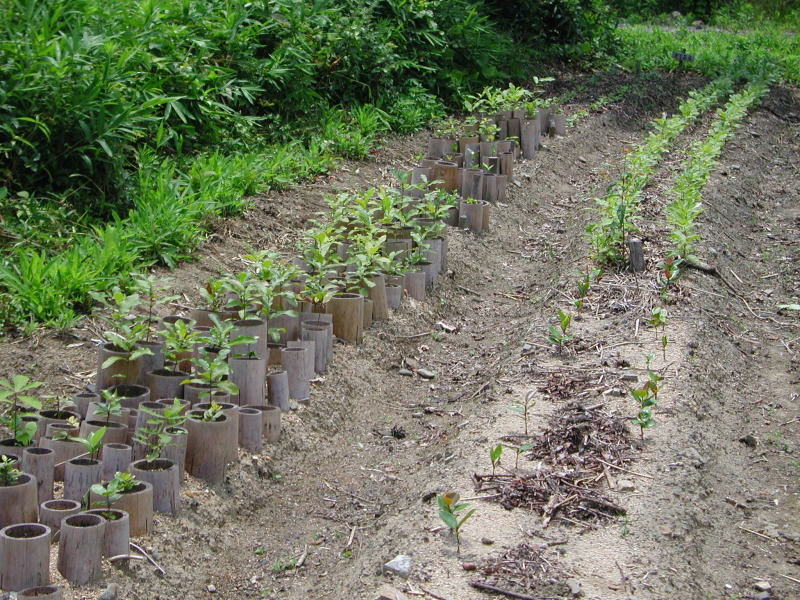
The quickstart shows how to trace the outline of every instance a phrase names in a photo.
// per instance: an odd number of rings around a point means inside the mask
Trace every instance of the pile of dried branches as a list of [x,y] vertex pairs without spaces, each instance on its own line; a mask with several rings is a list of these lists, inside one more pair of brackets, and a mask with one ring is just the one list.
[[518,474],[512,473],[473,476],[478,492],[495,492],[490,498],[506,508],[525,507],[542,514],[544,527],[557,515],[568,521],[579,522],[603,520],[625,514],[625,510],[597,491],[603,478],[610,479],[607,466],[620,466],[632,458],[633,452],[627,427],[621,419],[601,411],[602,405],[583,407],[577,403],[570,403],[555,413],[548,428],[531,438],[526,456],[531,460],[539,460],[533,473]]
[[482,561],[478,566],[479,579],[471,582],[472,586],[485,591],[499,592],[507,596],[519,598],[530,598],[526,594],[535,593],[537,598],[546,597],[570,597],[568,585],[561,583],[567,577],[557,566],[548,561],[542,548],[523,543],[499,555],[492,556]]

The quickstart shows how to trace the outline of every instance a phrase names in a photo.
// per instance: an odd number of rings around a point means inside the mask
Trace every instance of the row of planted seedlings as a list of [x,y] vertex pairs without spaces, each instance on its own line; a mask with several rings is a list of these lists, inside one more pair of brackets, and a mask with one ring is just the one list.
[[[95,388],[69,399],[44,400],[33,395],[43,384],[22,375],[0,381],[3,425],[12,433],[0,446],[0,588],[26,594],[60,593],[49,584],[50,541],[59,533],[58,569],[66,579],[81,584],[100,577],[103,556],[113,561],[130,560],[129,538],[152,533],[154,512],[173,513],[180,508],[179,492],[184,472],[213,483],[223,480],[226,466],[238,458],[238,445],[257,453],[263,441],[278,442],[281,411],[289,410],[291,400],[308,400],[314,374],[324,372],[331,356],[334,337],[358,343],[373,320],[387,320],[390,308],[399,308],[404,295],[423,300],[446,263],[445,222],[454,223],[456,197],[434,182],[424,185],[330,197],[331,219],[308,230],[298,244],[299,255],[290,258],[268,250],[243,256],[243,272],[214,277],[199,291],[203,304],[184,315],[155,316],[176,297],[163,294],[169,282],[151,276],[138,278],[129,291],[115,289],[110,297],[97,297],[107,308],[105,342],[99,346]],[[63,482],[63,495],[54,499],[55,482]],[[421,189],[421,199],[408,195]]]
[[684,260],[694,263],[699,262],[694,253],[694,244],[700,239],[695,230],[695,220],[703,211],[701,192],[726,143],[734,134],[750,107],[759,101],[762,96],[767,93],[768,88],[763,82],[754,82],[749,84],[738,93],[731,95],[725,106],[718,110],[710,126],[707,136],[691,145],[680,169],[673,179],[673,183],[665,195],[672,201],[664,207],[666,219],[671,228],[669,235],[674,247],[670,254],[671,260],[670,265],[675,268]]
[[732,82],[725,77],[712,82],[703,88],[689,93],[672,116],[654,120],[654,129],[640,145],[626,156],[620,177],[609,184],[603,197],[596,199],[600,218],[588,226],[587,231],[596,258],[602,264],[625,264],[629,255],[629,244],[639,231],[636,224],[642,192],[659,163],[672,148],[676,139],[703,114],[731,91]]
[[433,180],[440,181],[446,190],[457,192],[461,199],[459,205],[459,227],[475,232],[488,231],[491,205],[505,200],[507,185],[514,181],[514,161],[520,158],[533,159],[544,135],[564,136],[566,131],[566,116],[561,108],[550,105],[534,96],[534,92],[511,85],[508,89],[486,88],[468,104],[475,113],[460,121],[453,119],[445,120],[428,141],[427,154],[410,172],[410,184],[415,185]]

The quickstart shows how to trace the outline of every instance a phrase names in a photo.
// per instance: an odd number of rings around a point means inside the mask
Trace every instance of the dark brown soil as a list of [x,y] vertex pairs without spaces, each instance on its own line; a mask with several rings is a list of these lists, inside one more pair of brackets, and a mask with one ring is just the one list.
[[[800,598],[800,524],[798,520],[798,382],[799,311],[779,310],[776,305],[797,303],[800,286],[800,177],[799,90],[778,87],[748,119],[726,149],[705,190],[699,253],[722,277],[687,270],[666,305],[659,296],[658,263],[666,251],[665,227],[651,207],[643,230],[649,269],[642,275],[607,272],[592,287],[579,312],[573,305],[577,273],[592,265],[583,231],[594,218],[592,197],[601,195],[624,151],[643,137],[641,114],[652,118],[673,109],[687,88],[702,82],[681,80],[649,95],[634,117],[624,102],[586,118],[563,139],[548,139],[536,159],[519,164],[506,204],[493,207],[491,232],[481,237],[454,230],[449,233],[449,271],[426,302],[406,301],[389,322],[373,325],[361,346],[336,344],[333,367],[313,388],[310,403],[284,415],[282,440],[259,455],[242,454],[223,484],[210,487],[187,476],[181,495],[182,509],[177,516],[157,517],[154,535],[138,541],[167,572],[161,577],[146,561],[105,569],[106,582],[119,583],[121,598],[144,600],[190,598],[372,599],[386,582],[413,598],[463,600],[491,597],[468,583],[481,580],[534,597],[573,597],[567,580],[591,599],[754,598],[757,581],[769,581],[773,599]],[[622,421],[636,413],[626,390],[644,382],[647,352],[664,379],[653,427],[641,439],[631,426],[625,461],[603,470],[595,460],[596,492],[626,510],[623,518],[583,520],[552,509],[547,527],[540,512],[519,507],[509,511],[474,491],[473,475],[490,473],[489,448],[524,431],[523,419],[509,408],[531,390],[536,401],[527,424],[531,434],[560,432],[551,417],[568,402],[597,406],[604,419]],[[185,311],[208,274],[239,268],[238,257],[250,247],[289,250],[310,217],[324,208],[324,193],[391,183],[391,169],[410,166],[424,148],[424,135],[386,141],[373,163],[346,163],[331,176],[256,200],[243,219],[215,223],[198,261],[171,273],[174,288],[185,297],[170,308]],[[19,372],[47,382],[48,392],[72,394],[92,381],[99,327],[90,321],[62,336],[38,331],[32,338],[0,344],[3,378]],[[455,490],[477,511],[462,529],[460,552],[437,516],[436,494]],[[543,453],[531,461],[506,446],[497,472],[530,478],[542,469]],[[544,339],[558,308],[573,312],[572,338],[560,354]],[[408,581],[380,573],[382,565],[400,553],[412,556],[414,568]],[[647,324],[653,306],[666,306],[668,346],[662,356],[661,334]],[[103,586],[68,588],[66,599],[97,598]],[[436,372],[433,380],[398,375],[403,364]],[[648,202],[663,203],[657,183],[648,193]],[[454,334],[438,330],[437,321],[456,327]]]

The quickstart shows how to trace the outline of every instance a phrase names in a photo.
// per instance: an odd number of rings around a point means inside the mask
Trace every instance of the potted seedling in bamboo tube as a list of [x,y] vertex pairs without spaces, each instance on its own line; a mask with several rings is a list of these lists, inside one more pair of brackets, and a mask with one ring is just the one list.
[[372,319],[381,321],[389,319],[388,306],[386,297],[385,280],[383,273],[390,263],[390,259],[383,252],[386,235],[376,235],[373,231],[353,236],[350,251],[351,255],[348,264],[352,266],[352,279],[365,297],[373,301],[373,310]]
[[69,460],[65,465],[64,484],[64,498],[70,500],[81,501],[91,486],[100,481],[102,470],[102,465],[98,457],[103,444],[103,438],[107,429],[104,426],[83,437],[69,437],[70,440],[80,443],[85,451],[84,455]]
[[140,275],[134,279],[132,289],[140,294],[145,315],[142,319],[145,327],[145,338],[140,342],[141,346],[150,348],[153,354],[142,358],[142,369],[138,383],[144,384],[147,372],[161,369],[164,365],[164,358],[163,353],[164,343],[154,335],[159,319],[156,313],[157,307],[178,299],[179,295],[167,295],[163,293],[168,289],[171,278],[159,278],[154,275]]
[[103,334],[106,342],[99,347],[99,365],[97,377],[97,390],[101,391],[115,385],[136,384],[141,374],[141,357],[154,354],[150,349],[139,345],[148,335],[148,328],[143,320],[133,315],[133,310],[141,304],[138,293],[125,295],[118,286],[112,290],[110,299],[98,294],[92,294],[95,299],[111,310],[105,321],[110,329]]
[[151,391],[151,398],[155,400],[166,398],[183,398],[183,387],[181,382],[189,375],[181,370],[182,364],[190,354],[200,334],[192,328],[193,320],[188,323],[182,320],[177,320],[173,322],[164,322],[159,333],[164,343],[164,368],[148,373],[147,378],[147,385]]
[[22,375],[15,375],[10,380],[0,379],[0,422],[11,432],[11,436],[0,441],[0,454],[11,455],[21,459],[23,448],[32,444],[37,431],[37,424],[33,422],[25,422],[22,418],[24,414],[41,408],[41,403],[38,398],[31,396],[25,392],[39,388],[44,383],[31,381],[29,377]]
[[17,459],[2,455],[0,459],[0,528],[17,523],[38,522],[38,500],[37,481],[32,475],[21,473],[17,467],[18,463]]
[[[118,471],[109,482],[94,484],[90,489],[90,496],[95,499],[92,504],[97,508],[87,511],[91,514],[96,514],[106,519],[106,525],[103,542],[103,556],[108,557],[127,555],[129,550],[130,530],[130,518],[127,512],[113,507],[113,504],[122,498],[122,490],[124,475]],[[133,485],[132,480],[128,489]]]
[[216,278],[210,277],[205,285],[198,290],[202,305],[192,310],[190,316],[197,326],[208,327],[213,325],[210,315],[222,316],[225,307],[228,301],[224,287],[224,278]]
[[135,442],[144,446],[147,453],[145,458],[131,463],[130,471],[138,480],[150,482],[153,487],[153,507],[156,512],[167,513],[174,513],[180,507],[179,492],[181,475],[178,461],[164,457],[164,450],[173,443],[173,437],[169,430],[181,426],[186,418],[181,414],[183,407],[180,400],[176,399],[171,406],[166,406],[160,411],[151,410],[144,406],[139,409],[147,414],[146,424],[135,433]]

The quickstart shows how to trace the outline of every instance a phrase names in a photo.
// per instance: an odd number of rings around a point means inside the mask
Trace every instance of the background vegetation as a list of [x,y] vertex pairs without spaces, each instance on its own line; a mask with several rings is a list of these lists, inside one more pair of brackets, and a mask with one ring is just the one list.
[[[498,0],[306,0],[6,0],[0,10],[0,322],[67,326],[92,306],[90,292],[112,288],[133,272],[157,263],[170,266],[190,256],[209,218],[239,214],[251,195],[328,171],[340,157],[366,158],[384,132],[413,132],[462,107],[465,97],[488,85],[523,84],[567,63],[592,69],[617,64],[625,68],[672,69],[671,51],[683,48],[699,57],[692,67],[710,75],[733,74],[735,78],[767,77],[797,83],[800,79],[797,35],[797,1],[764,0],[760,2],[587,0],[520,0],[513,8]],[[690,23],[698,15],[726,30],[694,29]],[[678,7],[688,14],[677,19],[660,14]]]

